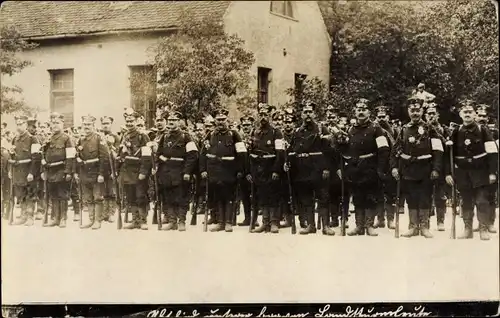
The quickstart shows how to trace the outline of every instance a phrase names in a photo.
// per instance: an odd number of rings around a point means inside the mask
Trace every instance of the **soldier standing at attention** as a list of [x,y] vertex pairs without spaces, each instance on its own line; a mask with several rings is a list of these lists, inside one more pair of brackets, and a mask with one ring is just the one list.
[[37,183],[35,178],[39,175],[41,156],[41,146],[37,138],[28,132],[27,128],[28,116],[16,116],[17,134],[12,141],[12,155],[9,163],[13,166],[11,181],[12,179],[14,190],[14,194],[21,207],[21,217],[12,224],[15,225],[21,225],[32,226],[34,223],[34,216],[35,202],[37,190]]
[[490,188],[497,180],[498,149],[488,128],[475,122],[476,112],[472,101],[466,100],[461,104],[460,111],[460,116],[464,123],[452,131],[451,139],[453,150],[455,169],[455,178],[452,178],[450,164],[445,164],[446,172],[446,181],[451,187],[455,182],[462,198],[462,216],[465,226],[464,233],[457,238],[461,239],[469,239],[473,238],[473,233],[472,226],[474,214],[474,207],[476,207],[479,226],[480,240],[489,240],[490,236],[488,231],[488,227],[491,222],[490,215],[490,205],[488,198]]
[[174,230],[185,231],[186,216],[189,205],[191,180],[191,176],[194,172],[197,164],[198,154],[198,149],[190,134],[181,130],[180,125],[181,113],[174,111],[166,112],[162,115],[167,120],[166,133],[162,134],[158,142],[158,149],[156,153],[157,174],[159,185],[160,198],[163,200],[163,210],[167,217],[167,223],[162,226],[161,230]]
[[216,126],[213,132],[209,133],[205,140],[205,145],[204,150],[200,157],[200,168],[202,180],[208,178],[209,186],[209,200],[213,202],[214,206],[217,211],[217,224],[209,231],[214,232],[225,230],[227,232],[232,232],[233,213],[232,204],[235,199],[235,191],[238,179],[242,179],[245,169],[246,154],[247,150],[239,134],[235,131],[228,128],[228,123],[227,119],[228,111],[222,108],[216,112]]
[[355,207],[355,213],[356,227],[351,231],[347,233],[349,236],[358,235],[364,235],[366,229],[366,234],[370,236],[377,236],[374,227],[374,219],[377,213],[376,208],[381,197],[380,180],[384,180],[386,173],[385,168],[387,164],[389,156],[389,143],[382,128],[377,124],[370,121],[370,111],[368,107],[368,100],[361,98],[356,104],[354,110],[356,119],[348,131],[348,137],[345,142],[339,143],[339,148],[348,165],[344,169],[346,175],[341,177],[346,179],[350,184],[349,188],[353,198],[353,203]]
[[52,135],[44,147],[44,158],[41,165],[46,167],[46,172],[42,172],[42,179],[47,180],[48,186],[48,197],[51,202],[53,218],[50,223],[43,226],[51,227],[58,226],[62,228],[66,227],[68,205],[70,184],[75,172],[75,164],[76,150],[70,136],[63,132],[64,115],[53,113],[50,115]]
[[259,121],[255,129],[251,133],[248,151],[249,152],[250,168],[247,177],[248,182],[255,184],[255,190],[258,200],[257,207],[262,210],[262,225],[252,231],[255,233],[260,233],[270,231],[272,233],[278,233],[279,229],[280,213],[279,208],[281,193],[280,173],[283,165],[284,149],[283,137],[281,131],[273,126],[270,122],[270,117],[273,107],[261,102],[258,106]]
[[285,169],[290,169],[291,178],[293,182],[297,197],[299,212],[307,222],[307,227],[300,230],[299,234],[306,235],[312,233],[316,233],[316,229],[314,213],[314,204],[315,198],[318,202],[318,208],[323,224],[322,234],[327,235],[335,235],[334,230],[329,226],[328,203],[328,188],[330,175],[330,171],[336,171],[338,166],[338,160],[334,156],[333,149],[330,145],[329,133],[326,127],[319,125],[315,120],[315,104],[309,103],[302,107],[302,125],[295,130],[288,151],[288,155],[290,162],[290,166],[285,165]]
[[433,236],[429,230],[429,219],[431,204],[432,188],[432,182],[438,179],[442,167],[443,153],[443,146],[441,138],[438,132],[430,125],[423,121],[423,105],[421,100],[414,99],[410,99],[408,109],[408,113],[410,118],[410,122],[403,126],[392,153],[391,160],[392,175],[397,180],[402,179],[401,188],[407,202],[409,211],[409,230],[401,235],[408,238],[420,234],[426,238],[432,238]]
[[126,229],[138,229],[147,230],[147,208],[149,203],[147,195],[148,187],[148,178],[151,172],[152,164],[151,156],[153,151],[149,145],[150,140],[146,133],[142,132],[137,126],[137,122],[140,117],[138,113],[131,109],[127,109],[124,115],[127,130],[124,134],[121,143],[118,154],[121,163],[119,169],[120,173],[120,177],[123,183],[123,188],[127,206],[130,210],[133,218],[131,223],[123,228]]
[[[241,180],[240,185],[241,190],[240,195],[242,199],[244,214],[244,220],[237,225],[242,226],[249,226],[251,217],[251,184],[246,178],[245,180]],[[243,116],[240,118],[241,136],[247,150],[251,142],[251,135],[253,128],[255,119],[251,116]]]
[[[113,223],[113,217],[118,208],[117,203],[117,197],[116,191],[114,187],[110,168],[104,176],[104,194],[103,192],[104,202],[103,215],[102,217],[103,221]],[[116,170],[116,158],[119,146],[120,146],[120,137],[116,134],[112,132],[112,125],[114,121],[114,118],[109,116],[104,116],[100,118],[102,134],[103,137],[106,142],[108,150],[111,155],[111,159],[113,161],[114,166]]]

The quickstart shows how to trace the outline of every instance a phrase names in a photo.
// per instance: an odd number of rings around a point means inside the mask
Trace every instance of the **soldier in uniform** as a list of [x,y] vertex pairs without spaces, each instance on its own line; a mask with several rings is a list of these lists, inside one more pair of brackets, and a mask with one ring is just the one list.
[[[448,191],[447,186],[444,179],[444,174],[440,174],[440,177],[434,181],[434,202],[436,209],[437,227],[438,231],[444,231],[445,229],[444,225],[446,208],[446,204],[447,198],[446,194]],[[439,123],[439,115],[436,103],[432,102],[427,104],[426,117],[427,123],[438,133],[443,144],[450,137],[450,133],[447,127]]]
[[37,183],[35,179],[39,174],[41,155],[41,146],[37,138],[29,133],[28,128],[28,116],[16,116],[17,134],[12,141],[12,147],[11,158],[8,163],[13,166],[11,179],[14,189],[14,195],[21,207],[21,217],[12,224],[15,225],[21,225],[32,226],[34,223],[34,213],[37,190]]
[[189,207],[190,192],[191,186],[191,175],[195,172],[198,156],[198,149],[190,134],[181,130],[180,125],[181,113],[174,111],[169,112],[165,112],[163,116],[167,122],[167,128],[166,133],[162,134],[158,142],[158,149],[156,153],[157,174],[159,185],[160,196],[163,201],[163,211],[167,217],[167,223],[162,226],[161,230],[174,230],[185,231],[186,214]]
[[[104,205],[102,219],[104,221],[112,223],[114,214],[118,210],[117,201],[117,196],[116,192],[112,178],[110,168],[108,172],[104,175],[103,204]],[[111,155],[112,164],[116,167],[116,157],[120,144],[120,137],[116,134],[112,132],[112,125],[114,121],[114,118],[109,116],[104,116],[100,118],[101,125],[101,129],[103,138],[106,142],[108,150]]]
[[124,134],[122,138],[118,154],[120,163],[118,168],[123,186],[124,194],[127,206],[130,210],[133,218],[131,223],[123,228],[125,229],[138,229],[147,230],[147,208],[149,204],[147,195],[148,189],[148,177],[150,176],[152,165],[152,150],[149,143],[150,139],[140,128],[140,115],[132,109],[127,109],[124,115],[127,130]]
[[[40,177],[41,169],[41,161],[38,159],[37,164],[38,166],[34,169],[37,173],[34,177],[35,181],[34,181],[37,185],[35,188],[36,193],[34,198],[36,207],[34,208],[36,209],[35,220],[41,220],[43,217],[43,195],[44,197],[43,190],[43,183]],[[36,137],[40,145],[44,144],[42,140],[39,136],[39,130],[37,126],[37,119],[34,117],[32,117],[27,119],[28,127],[28,131],[32,136]]]
[[318,203],[318,208],[319,214],[323,223],[322,233],[325,235],[335,235],[334,230],[329,225],[328,218],[329,220],[328,206],[329,202],[328,193],[328,187],[329,179],[335,176],[330,176],[330,171],[336,171],[338,166],[338,158],[335,157],[333,150],[330,144],[329,133],[327,128],[318,124],[315,120],[315,104],[309,103],[302,107],[302,125],[296,129],[292,137],[288,151],[289,164],[285,165],[285,170],[290,168],[290,173],[294,188],[296,192],[299,214],[302,214],[307,223],[306,228],[301,229],[299,233],[305,235],[311,233],[316,233],[316,227],[314,213],[314,204],[316,199]]
[[95,131],[95,124],[96,118],[90,115],[82,116],[83,134],[84,136],[79,139],[77,143],[78,154],[76,159],[77,163],[77,173],[74,178],[81,183],[83,210],[87,211],[90,222],[80,227],[84,229],[90,228],[95,229],[100,229],[104,214],[104,206],[105,176],[109,174],[109,151],[106,142],[102,136]]
[[368,107],[368,100],[363,98],[358,100],[354,109],[356,118],[355,122],[348,132],[348,139],[338,145],[347,164],[344,170],[346,176],[341,176],[349,183],[349,187],[352,193],[355,210],[356,227],[351,231],[347,235],[364,235],[365,233],[370,236],[377,236],[374,227],[374,219],[377,212],[376,208],[381,197],[380,190],[380,180],[385,180],[386,176],[386,165],[388,161],[389,153],[389,143],[382,128],[377,124],[370,120],[370,111]]
[[53,218],[50,223],[43,225],[49,227],[58,226],[62,228],[66,227],[70,184],[75,172],[75,164],[76,150],[72,141],[69,135],[63,132],[63,126],[64,116],[57,113],[52,113],[50,117],[51,123],[52,136],[44,146],[44,158],[42,162],[42,168],[46,168],[42,175],[42,179],[47,180],[48,186],[48,197],[51,202]]
[[[288,204],[288,200],[290,195],[289,191],[290,191],[288,184],[292,180],[288,180],[288,174],[284,170],[281,177],[282,183],[282,195],[286,201],[283,203],[282,201],[281,216],[284,220],[280,223],[280,227],[284,228],[292,226],[292,219],[293,215]],[[283,129],[282,131],[285,150],[285,156],[288,151],[289,146],[295,130],[295,123],[292,109],[286,109],[285,111],[283,123]],[[304,228],[306,227],[305,220],[300,216],[301,218],[299,222],[302,224],[301,227]],[[292,199],[296,199],[296,195],[292,193]],[[289,165],[287,158],[285,158],[285,164]],[[296,205],[296,202],[290,202],[295,205]]]
[[[70,186],[69,193],[74,213],[73,221],[80,221],[81,215],[81,197],[80,188],[78,182],[76,178],[72,178],[70,182]],[[69,131],[69,135],[72,141],[72,143],[76,145],[79,139],[85,137],[85,134],[81,126],[80,126],[67,130]],[[78,154],[78,149],[77,152]]]
[[256,196],[258,200],[257,204],[258,208],[262,210],[262,225],[251,232],[255,233],[260,233],[265,232],[278,233],[279,229],[280,213],[279,208],[281,193],[280,173],[283,165],[284,147],[282,132],[270,123],[270,116],[274,107],[263,103],[259,103],[258,108],[259,122],[251,134],[248,149],[250,165],[249,173],[246,178],[249,182],[254,184]]
[[409,212],[409,230],[401,235],[405,237],[410,237],[419,235],[419,233],[426,238],[432,238],[433,236],[429,229],[429,219],[431,204],[432,186],[432,182],[438,179],[442,166],[443,146],[441,138],[438,132],[430,125],[423,121],[423,104],[421,100],[414,99],[410,99],[408,109],[410,122],[403,127],[396,142],[391,158],[392,175],[397,180],[402,179],[401,188],[407,201]]
[[228,129],[228,123],[227,119],[228,111],[221,107],[216,113],[216,127],[213,132],[209,133],[205,139],[203,152],[200,157],[200,168],[202,180],[208,178],[209,186],[209,198],[217,211],[217,224],[210,231],[215,232],[224,230],[227,232],[232,232],[233,212],[232,205],[235,198],[235,188],[237,184],[237,180],[242,178],[245,171],[246,152],[247,152],[245,145],[237,131]]
[[[249,179],[245,179],[240,181],[240,194],[243,205],[244,215],[244,220],[237,225],[241,226],[249,226],[251,217],[251,183],[247,180]],[[251,116],[247,115],[240,118],[240,126],[241,130],[240,133],[243,141],[247,149],[249,148],[251,141],[251,135],[253,128],[255,119]],[[255,198],[252,199],[255,200]]]

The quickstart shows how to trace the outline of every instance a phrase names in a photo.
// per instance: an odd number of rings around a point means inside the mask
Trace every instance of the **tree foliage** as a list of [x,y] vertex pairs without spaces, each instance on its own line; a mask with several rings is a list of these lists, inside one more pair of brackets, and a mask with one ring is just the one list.
[[296,113],[300,112],[303,105],[310,102],[314,103],[316,106],[316,110],[318,115],[322,116],[325,112],[327,105],[331,103],[332,99],[332,94],[330,93],[328,85],[317,77],[307,79],[302,79],[301,83],[295,87],[287,89],[286,93],[289,98],[289,102],[285,104],[285,107],[291,107],[294,111]]
[[177,104],[180,110],[188,119],[197,119],[219,107],[224,99],[236,96],[238,92],[247,89],[250,81],[249,69],[254,62],[253,54],[244,48],[244,41],[235,35],[229,35],[225,32],[222,24],[213,16],[196,19],[194,15],[186,11],[180,18],[179,29],[175,34],[161,39],[151,50],[154,57],[152,63],[158,72],[159,80],[157,90],[158,101],[160,105],[170,102]]
[[[0,72],[2,77],[7,76],[11,76],[22,71],[25,68],[31,65],[31,61],[20,58],[19,53],[36,48],[36,44],[25,41],[14,26],[10,25],[3,25],[0,29]],[[17,86],[11,87],[7,86],[2,83],[1,88],[1,113],[6,114],[21,111],[33,111],[34,109],[27,105],[22,98],[22,89]]]

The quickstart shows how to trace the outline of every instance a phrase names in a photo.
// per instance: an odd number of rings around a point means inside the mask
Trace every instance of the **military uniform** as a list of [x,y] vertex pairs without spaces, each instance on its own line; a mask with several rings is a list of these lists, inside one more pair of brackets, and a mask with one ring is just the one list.
[[[469,119],[474,116],[474,107],[471,102],[467,101],[462,106],[460,111],[462,118],[466,118],[471,121],[467,124],[461,125],[453,131],[450,139],[452,143],[455,169],[455,176],[454,180],[461,195],[462,201],[462,216],[465,227],[465,232],[458,238],[463,238],[468,239],[473,237],[472,224],[474,213],[474,206],[476,207],[478,220],[480,229],[480,238],[483,240],[489,240],[488,226],[491,222],[490,215],[490,205],[488,198],[490,187],[497,180],[498,149],[488,128]],[[451,179],[451,167],[447,163],[446,168],[447,179]]]
[[417,236],[419,233],[428,239],[433,237],[429,230],[429,218],[431,205],[432,185],[432,181],[437,179],[442,168],[443,145],[440,136],[433,127],[429,125],[422,120],[423,107],[421,102],[412,99],[409,104],[408,108],[412,121],[403,127],[394,147],[391,158],[391,167],[394,178],[401,178],[401,189],[405,196],[408,205],[409,213],[409,230],[401,236],[408,237]]
[[135,229],[140,228],[144,230],[148,230],[147,221],[147,208],[149,204],[147,195],[148,187],[148,178],[151,172],[152,164],[152,151],[149,142],[149,137],[136,126],[136,120],[141,116],[129,108],[124,115],[125,119],[128,123],[127,131],[123,136],[118,154],[119,160],[119,167],[118,169],[123,187],[126,203],[132,214],[133,218],[132,223],[124,227],[124,229]]
[[[82,194],[78,183],[76,178],[73,178],[70,182],[70,188],[69,193],[74,214],[73,221],[80,221],[81,217],[81,206],[82,208],[81,196]],[[80,127],[74,127],[71,131],[70,137],[74,145],[77,143],[80,137],[80,133],[81,129]]]
[[[382,128],[378,124],[371,122],[368,115],[364,115],[363,122],[360,118],[348,131],[348,139],[346,143],[341,143],[339,147],[346,163],[344,171],[346,180],[349,184],[351,189],[355,208],[356,226],[348,235],[364,235],[366,229],[366,233],[371,236],[378,236],[374,229],[374,220],[376,213],[376,208],[379,203],[381,196],[381,180],[386,179],[386,170],[385,170],[389,155],[389,144]],[[360,99],[356,105],[355,110],[357,114],[369,112],[366,99]]]
[[288,156],[290,163],[290,173],[294,188],[297,189],[296,193],[299,213],[307,220],[307,227],[298,233],[303,234],[316,233],[316,228],[314,214],[314,209],[315,199],[318,203],[318,210],[324,225],[323,228],[323,234],[328,235],[333,235],[336,233],[329,227],[328,216],[328,206],[329,202],[328,193],[328,179],[336,176],[330,175],[330,171],[335,171],[338,166],[338,158],[335,158],[332,147],[330,146],[329,135],[327,128],[318,124],[313,120],[312,115],[314,111],[314,104],[309,104],[304,106],[302,110],[303,122],[302,126],[296,129],[293,135],[288,152]]
[[91,115],[82,117],[83,126],[87,131],[84,136],[80,138],[77,144],[78,155],[76,160],[77,162],[77,168],[81,190],[83,209],[88,212],[90,222],[81,228],[100,229],[103,218],[103,206],[105,186],[105,175],[109,175],[109,151],[106,142],[101,135],[93,131],[89,126],[94,124],[96,119]]
[[280,217],[279,209],[282,186],[281,187],[280,174],[283,166],[284,146],[282,133],[269,122],[268,116],[272,110],[272,107],[266,104],[259,104],[258,109],[261,120],[257,127],[252,131],[248,149],[250,166],[249,173],[249,178],[254,184],[255,190],[258,200],[257,205],[262,211],[262,225],[252,231],[255,233],[259,233],[270,230],[273,233],[278,233]]
[[[102,217],[103,221],[113,222],[113,217],[118,208],[117,203],[117,195],[111,173],[106,173],[104,176],[104,191],[103,195],[104,199],[103,215]],[[116,158],[118,150],[120,146],[120,138],[118,135],[107,129],[103,129],[102,134],[107,145],[107,147],[111,155],[111,160],[114,160],[109,164],[113,164],[116,168]],[[108,116],[100,117],[101,125],[111,125],[114,121],[113,117]]]
[[190,178],[196,168],[198,156],[198,148],[189,133],[181,131],[177,125],[181,116],[179,112],[164,113],[167,120],[168,125],[171,125],[159,140],[156,154],[157,174],[164,212],[166,214],[168,223],[162,226],[162,230],[172,230],[179,229],[180,232],[185,230],[186,214],[189,207],[191,184]]
[[213,132],[208,135],[204,142],[204,150],[200,157],[200,169],[203,178],[208,177],[209,189],[209,196],[217,210],[217,224],[210,231],[214,232],[224,230],[232,233],[233,213],[232,205],[235,199],[235,190],[238,178],[241,178],[245,172],[246,148],[240,136],[237,131],[228,129],[226,123],[228,111],[224,109],[220,109],[216,114],[217,126]]
[[1,153],[1,192],[2,214],[2,218],[7,219],[9,218],[10,205],[10,201],[11,197],[10,190],[11,177],[9,173],[9,165],[8,160],[9,162],[11,156],[9,151],[10,145],[9,141],[3,137],[0,145]]
[[[252,205],[251,196],[251,189],[252,185],[247,179],[243,179],[240,183],[240,195],[243,206],[244,216],[244,220],[237,225],[242,226],[249,226],[251,217],[251,203]],[[240,132],[243,141],[247,150],[250,146],[251,142],[251,134],[253,126],[255,119],[251,116],[244,116],[240,118],[241,131]],[[246,158],[249,160],[251,158]]]
[[[282,189],[282,197],[287,201],[282,202],[281,209],[281,218],[285,220],[280,223],[280,227],[288,227],[292,225],[292,216],[293,218],[292,212],[288,203],[291,194],[293,202],[291,202],[295,208],[296,204],[296,196],[292,189],[292,193],[290,193],[291,184],[291,180],[289,180],[287,172],[283,170],[280,177],[281,181]],[[293,114],[292,110],[288,110],[285,114],[284,119],[284,125],[282,133],[285,151],[285,163],[286,165],[290,164],[286,155],[288,152],[291,141],[295,130],[295,126]],[[302,224],[304,229],[306,225],[302,215],[300,221]]]
[[53,126],[53,130],[56,129],[43,149],[44,157],[42,161],[42,165],[45,170],[44,177],[47,178],[48,196],[51,203],[53,218],[52,222],[43,225],[51,227],[53,226],[66,227],[70,182],[75,171],[75,162],[76,150],[70,136],[62,131],[57,130],[62,126],[63,116],[54,112],[51,116],[51,122]]

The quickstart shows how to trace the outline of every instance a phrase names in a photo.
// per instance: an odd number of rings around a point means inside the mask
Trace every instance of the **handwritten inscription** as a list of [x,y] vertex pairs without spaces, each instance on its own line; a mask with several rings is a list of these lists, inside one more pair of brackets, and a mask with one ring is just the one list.
[[317,314],[315,314],[315,317],[426,317],[431,315],[431,312],[426,312],[424,306],[417,306],[413,308],[413,312],[405,312],[403,306],[399,306],[396,310],[390,311],[386,311],[382,312],[378,311],[373,307],[367,309],[363,306],[355,307],[347,306],[344,313],[340,312],[338,313],[334,312],[330,312],[330,305],[325,305],[325,307],[321,308]]

